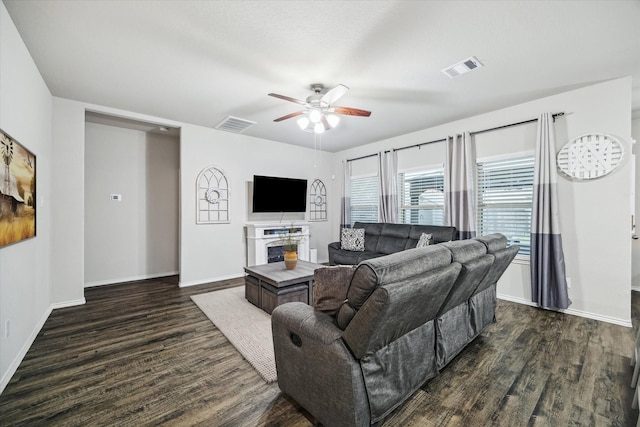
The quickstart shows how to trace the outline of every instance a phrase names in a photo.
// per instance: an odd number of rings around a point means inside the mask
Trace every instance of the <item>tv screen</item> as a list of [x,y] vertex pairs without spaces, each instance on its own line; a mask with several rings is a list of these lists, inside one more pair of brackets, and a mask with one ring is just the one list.
[[253,187],[253,212],[257,213],[278,212],[306,212],[307,186],[307,180],[265,176],[254,176]]

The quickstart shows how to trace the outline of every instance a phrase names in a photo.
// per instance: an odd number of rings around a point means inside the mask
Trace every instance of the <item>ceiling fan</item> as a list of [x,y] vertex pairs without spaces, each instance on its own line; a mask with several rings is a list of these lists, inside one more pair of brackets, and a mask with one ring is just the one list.
[[340,118],[336,115],[348,115],[366,117],[370,116],[372,112],[364,110],[348,107],[335,106],[333,104],[346,94],[349,88],[343,84],[339,84],[329,90],[325,91],[322,84],[317,83],[310,86],[315,93],[307,97],[305,101],[286,96],[273,93],[267,95],[305,106],[304,110],[295,112],[275,119],[274,122],[278,122],[298,116],[302,116],[297,122],[302,129],[309,132],[321,133],[334,127],[338,124]]

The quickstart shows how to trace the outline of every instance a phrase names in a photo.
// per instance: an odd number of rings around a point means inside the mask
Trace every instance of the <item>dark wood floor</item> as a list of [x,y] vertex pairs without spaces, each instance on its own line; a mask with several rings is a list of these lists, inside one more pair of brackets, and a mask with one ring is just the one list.
[[[232,426],[313,426],[313,420],[298,405],[281,394],[276,383],[268,386],[190,299],[190,295],[240,284],[238,280],[180,289],[176,277],[86,289],[86,305],[54,310],[0,399],[0,425],[115,426],[174,425]],[[563,315],[499,300],[496,324],[490,326],[441,373],[388,418],[383,426],[634,426],[639,412],[631,409],[632,399],[630,357],[634,335],[631,329],[568,315]],[[639,315],[640,299],[633,295],[634,327]]]

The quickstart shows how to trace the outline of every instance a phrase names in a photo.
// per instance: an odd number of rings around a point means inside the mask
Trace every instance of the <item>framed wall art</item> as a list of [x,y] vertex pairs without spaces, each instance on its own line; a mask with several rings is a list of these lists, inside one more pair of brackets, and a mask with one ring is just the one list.
[[0,247],[16,243],[36,236],[36,156],[5,132],[0,129]]

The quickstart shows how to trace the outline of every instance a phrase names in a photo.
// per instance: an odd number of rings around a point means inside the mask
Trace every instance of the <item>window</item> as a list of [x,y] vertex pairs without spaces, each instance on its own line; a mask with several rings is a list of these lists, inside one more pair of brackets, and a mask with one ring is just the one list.
[[400,219],[400,223],[411,224],[438,225],[444,225],[444,175],[443,168],[425,170],[410,172],[403,172],[398,175],[398,192]]
[[358,221],[363,222],[378,222],[378,207],[379,201],[378,178],[375,174],[371,176],[358,177],[356,178],[352,177],[351,182],[351,225]]
[[530,256],[530,239],[532,204],[535,158],[530,156],[482,162],[478,162],[478,234],[502,233],[506,236],[510,244],[517,244],[521,247],[518,255]]

